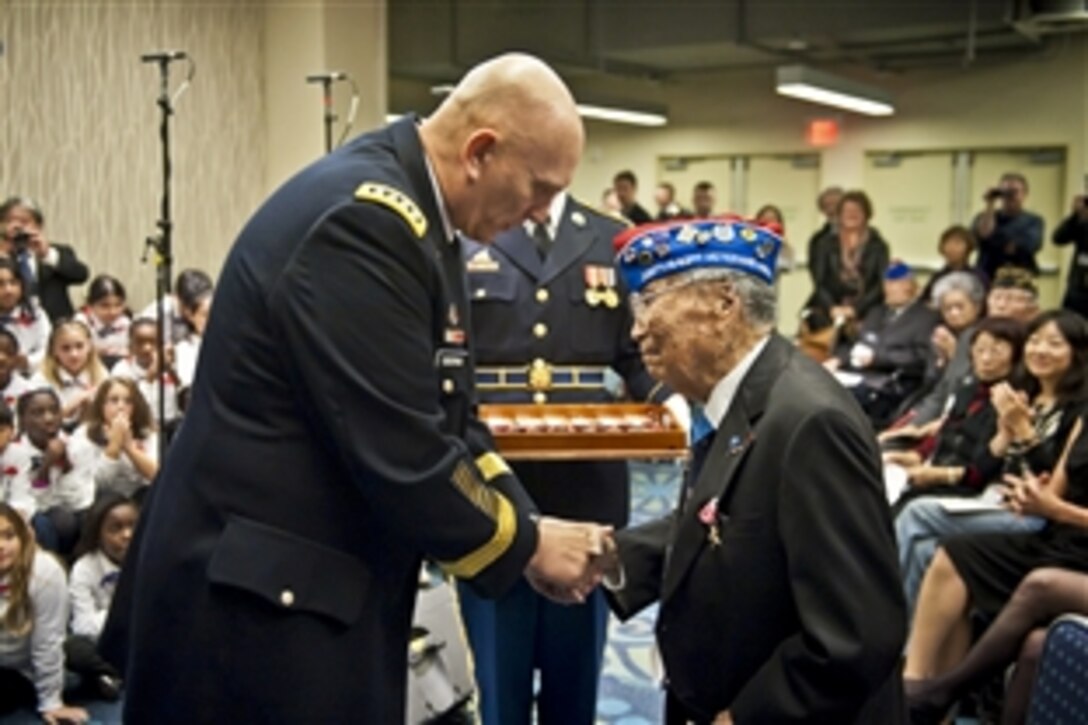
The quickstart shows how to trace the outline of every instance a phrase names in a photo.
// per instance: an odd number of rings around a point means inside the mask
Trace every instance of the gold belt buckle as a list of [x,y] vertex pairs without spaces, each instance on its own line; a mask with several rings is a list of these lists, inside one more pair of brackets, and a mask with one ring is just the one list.
[[552,386],[552,368],[542,359],[534,359],[530,367],[528,375],[529,387],[531,390],[539,392],[550,390]]

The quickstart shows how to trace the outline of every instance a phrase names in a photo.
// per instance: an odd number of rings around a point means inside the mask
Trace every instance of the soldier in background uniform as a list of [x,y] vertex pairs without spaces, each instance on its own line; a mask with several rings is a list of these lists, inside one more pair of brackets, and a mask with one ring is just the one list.
[[[628,225],[560,193],[545,213],[497,236],[494,245],[466,244],[464,248],[469,283],[480,402],[487,403],[602,403],[616,400],[605,386],[605,370],[610,367],[621,375],[632,400],[662,402],[670,393],[647,373],[630,332],[632,322],[624,286],[615,268],[612,239]],[[473,651],[484,725],[520,725],[532,722],[533,672],[541,671],[537,721],[544,725],[587,725],[595,720],[597,689],[607,628],[607,607],[601,591],[594,591],[582,605],[564,606],[546,600],[523,580],[504,596],[491,602],[462,586],[462,610]],[[542,513],[624,527],[629,513],[629,481],[626,461],[528,462],[511,464]]]
[[571,95],[553,70],[531,56],[510,54],[475,67],[427,120],[408,118],[362,137],[311,165],[281,187],[247,223],[225,263],[205,335],[190,409],[151,493],[117,590],[104,638],[113,659],[127,643],[125,721],[130,723],[349,722],[404,725],[410,627],[421,559],[427,555],[486,595],[499,596],[526,572],[536,584],[577,600],[595,583],[588,557],[600,549],[601,527],[533,518],[533,506],[471,413],[473,386],[463,265],[456,228],[485,240],[541,210],[568,184],[581,152],[584,134]]

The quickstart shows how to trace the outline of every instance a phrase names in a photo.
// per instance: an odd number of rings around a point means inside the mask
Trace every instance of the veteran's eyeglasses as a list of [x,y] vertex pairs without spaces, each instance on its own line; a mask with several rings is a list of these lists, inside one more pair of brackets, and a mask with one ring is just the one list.
[[628,300],[633,316],[638,317],[645,315],[658,300],[674,292],[700,284],[707,285],[713,284],[728,286],[729,282],[723,279],[690,279],[659,290],[647,293],[629,293]]

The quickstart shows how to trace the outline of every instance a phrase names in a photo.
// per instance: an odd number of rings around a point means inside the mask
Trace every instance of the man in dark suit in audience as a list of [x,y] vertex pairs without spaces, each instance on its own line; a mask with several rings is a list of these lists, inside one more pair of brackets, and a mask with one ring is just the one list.
[[44,215],[34,201],[24,197],[11,197],[0,206],[0,226],[4,232],[0,249],[15,258],[19,265],[30,295],[36,297],[51,320],[71,317],[74,311],[67,288],[86,282],[90,273],[87,266],[79,260],[71,246],[49,241],[44,233]]
[[599,547],[602,528],[536,517],[534,507],[474,415],[468,301],[458,230],[484,240],[548,207],[553,196],[568,185],[582,150],[583,131],[572,96],[554,71],[530,55],[510,54],[473,68],[430,118],[407,118],[355,140],[309,166],[278,190],[245,226],[223,268],[204,340],[190,407],[143,513],[115,596],[104,638],[114,654],[127,642],[125,721],[135,723],[350,722],[403,725],[411,621],[421,561],[425,555],[487,595],[498,596],[526,574],[534,584],[573,601],[587,594],[594,582],[588,559]]
[[859,380],[848,385],[877,429],[881,429],[890,422],[889,418],[904,400],[917,391],[933,358],[932,341],[933,332],[940,320],[940,314],[919,297],[917,283],[909,264],[895,259],[884,273],[884,302],[870,311],[863,320],[857,342],[840,351],[839,357],[828,363],[830,367],[861,375]]
[[[615,267],[612,239],[627,225],[560,193],[539,216],[497,236],[493,245],[466,243],[465,248],[477,362],[477,387],[482,403],[603,403],[616,401],[607,376],[609,367],[622,376],[627,393],[636,401],[664,402],[670,392],[647,373],[630,333],[631,319],[625,287]],[[534,671],[540,671],[540,687],[535,696],[539,724],[574,725],[595,721],[597,692],[608,619],[603,593],[596,591],[582,604],[564,605],[548,601],[523,581],[501,598],[487,600],[461,585],[462,610],[474,657],[484,725],[527,725],[533,721]],[[525,461],[513,464],[513,470],[543,514],[610,525],[618,529],[627,524],[630,501],[626,461],[590,461]]]
[[614,610],[625,619],[655,601],[661,601],[656,631],[666,670],[667,723],[895,723],[903,721],[899,660],[905,636],[905,611],[876,441],[859,407],[828,373],[773,331],[775,315],[774,269],[781,241],[768,231],[740,223],[709,220],[626,234],[619,261],[633,296],[634,332],[649,372],[702,407],[692,418],[692,463],[674,514],[615,534],[618,556],[605,581]]
[[636,175],[628,169],[615,174],[613,181],[613,186],[620,204],[622,215],[633,224],[639,225],[651,222],[654,218],[637,201],[638,184]]

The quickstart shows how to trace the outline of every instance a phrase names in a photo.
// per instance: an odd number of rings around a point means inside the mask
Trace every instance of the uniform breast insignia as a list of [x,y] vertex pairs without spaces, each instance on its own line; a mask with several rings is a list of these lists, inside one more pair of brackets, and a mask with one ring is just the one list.
[[466,270],[469,272],[497,272],[500,268],[499,262],[492,258],[489,250],[485,248],[479,251],[469,258],[466,264]]
[[364,182],[355,190],[355,198],[360,201],[374,202],[390,208],[403,218],[418,238],[422,238],[425,234],[427,229],[427,221],[416,203],[404,193],[392,187],[376,182]]
[[606,308],[615,309],[619,304],[619,295],[616,289],[616,279],[615,270],[612,266],[596,265],[585,265],[584,270],[584,276],[586,288],[584,296],[587,304],[591,307],[597,307],[603,304]]

